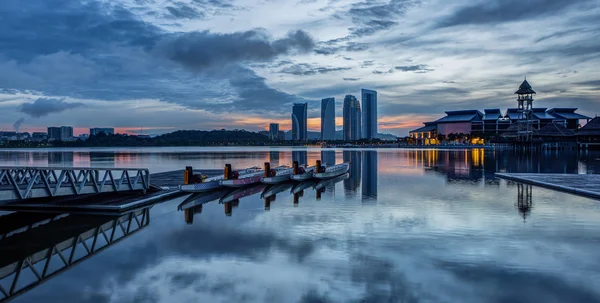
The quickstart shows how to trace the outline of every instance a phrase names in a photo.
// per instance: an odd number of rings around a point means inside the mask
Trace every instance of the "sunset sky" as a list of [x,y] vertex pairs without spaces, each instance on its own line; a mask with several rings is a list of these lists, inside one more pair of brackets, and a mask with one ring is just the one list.
[[379,94],[379,132],[405,135],[423,122],[441,117],[445,110],[515,107],[514,93],[525,76],[537,92],[535,107],[578,107],[580,113],[594,117],[600,110],[600,2],[596,0],[382,0],[345,1],[341,0],[181,0],[78,1],[74,0],[1,0],[0,9],[0,130],[13,130],[15,122],[22,120],[21,131],[39,131],[50,125],[72,125],[80,134],[90,127],[114,127],[121,131],[159,133],[182,129],[266,129],[269,122],[279,122],[284,130],[289,129],[292,102],[309,102],[309,129],[319,130],[320,100],[327,97],[336,97],[336,125],[341,128],[342,102],[346,93],[360,97],[360,88],[376,89]]

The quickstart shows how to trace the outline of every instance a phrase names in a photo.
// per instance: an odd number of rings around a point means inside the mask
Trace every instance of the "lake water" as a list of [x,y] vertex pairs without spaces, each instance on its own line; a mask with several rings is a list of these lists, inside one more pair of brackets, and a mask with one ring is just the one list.
[[221,168],[228,162],[239,168],[270,162],[274,165],[291,164],[293,159],[312,164],[319,158],[327,162],[351,162],[350,177],[327,186],[319,193],[310,187],[294,198],[289,188],[277,194],[267,210],[259,192],[241,199],[228,217],[224,205],[217,202],[207,203],[190,218],[177,209],[184,197],[153,206],[150,210],[150,221],[146,227],[46,282],[15,298],[13,302],[600,302],[600,202],[540,188],[519,185],[494,178],[494,172],[600,173],[600,155],[554,152],[526,155],[510,151],[462,150],[337,149],[243,148],[153,148],[131,149],[29,150],[0,151],[0,165],[55,166],[148,167],[152,173],[180,169],[190,164],[196,168]]

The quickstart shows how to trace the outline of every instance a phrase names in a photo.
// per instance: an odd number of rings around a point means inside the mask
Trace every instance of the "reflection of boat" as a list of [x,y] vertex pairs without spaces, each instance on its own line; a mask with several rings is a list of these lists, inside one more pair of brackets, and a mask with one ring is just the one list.
[[344,180],[349,178],[349,174],[348,173],[344,173],[344,174],[337,177],[332,178],[318,182],[315,187],[315,191],[316,189],[317,191],[323,189],[328,186]]
[[186,198],[182,203],[178,205],[178,210],[183,210],[203,204],[219,199],[231,191],[230,189],[224,189],[220,190],[206,193],[199,193],[193,194]]
[[349,169],[349,164],[347,163],[343,163],[341,164],[325,167],[324,167],[313,174],[313,177],[319,179],[326,179],[338,176],[346,173]]
[[290,189],[290,188],[295,184],[287,182],[289,183],[285,183],[277,185],[270,186],[264,190],[262,194],[261,193],[261,198],[269,198],[277,194]]
[[222,203],[227,203],[232,202],[241,198],[249,196],[263,191],[266,187],[266,185],[262,184],[257,184],[255,185],[250,187],[237,189],[222,197],[219,202]]
[[268,171],[269,176],[264,176],[261,180],[262,183],[269,184],[276,184],[289,180],[293,172],[293,169],[291,168],[280,167],[279,169],[275,169],[271,170],[266,167],[265,172],[266,175]]
[[[210,191],[218,188],[222,186],[221,182],[225,179],[224,175],[220,175],[204,179],[199,183],[180,185],[179,188],[180,191],[192,193],[198,193]],[[231,176],[240,176],[236,179],[238,179],[253,173],[262,172],[259,167],[253,167],[242,170],[232,172]]]
[[294,194],[298,193],[306,189],[316,186],[317,182],[317,181],[313,179],[314,180],[310,180],[302,182],[297,184],[291,189],[291,193]]

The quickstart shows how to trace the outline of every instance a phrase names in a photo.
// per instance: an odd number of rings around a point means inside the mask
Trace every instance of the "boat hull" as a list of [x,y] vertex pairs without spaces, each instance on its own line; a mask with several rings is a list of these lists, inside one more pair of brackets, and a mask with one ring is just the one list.
[[259,175],[260,176],[244,177],[246,178],[234,179],[224,180],[220,181],[221,186],[234,188],[238,188],[247,186],[258,183],[260,182],[262,177]]
[[313,173],[311,172],[309,173],[299,174],[293,175],[290,177],[292,180],[299,181],[305,181],[313,178]]
[[318,182],[315,186],[315,190],[320,190],[328,186],[339,182],[349,178],[349,174],[347,173],[345,173],[343,174],[333,178],[328,179]]
[[349,169],[349,165],[347,164],[340,164],[342,165],[338,165],[331,167],[327,167],[326,171],[322,173],[313,173],[313,177],[317,179],[327,179],[339,176],[345,174]]
[[261,178],[261,182],[267,184],[276,184],[284,182],[290,180],[291,173],[286,175],[277,176],[271,177],[265,177]]
[[214,180],[214,181],[192,184],[181,185],[179,186],[179,190],[183,192],[194,193],[199,193],[211,191],[217,189],[221,187],[221,180]]

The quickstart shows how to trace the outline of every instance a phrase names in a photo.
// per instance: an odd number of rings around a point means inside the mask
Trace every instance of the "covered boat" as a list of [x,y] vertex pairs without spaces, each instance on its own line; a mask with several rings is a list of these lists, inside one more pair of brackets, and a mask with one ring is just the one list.
[[244,174],[239,174],[238,172],[232,171],[230,163],[225,165],[224,175],[222,180],[219,181],[221,186],[237,188],[246,186],[260,182],[263,175],[264,174],[262,170],[258,170],[253,172],[251,172]]
[[[222,186],[221,181],[225,179],[224,175],[206,178],[206,176],[201,176],[196,178],[196,183],[181,185],[179,186],[179,190],[183,192],[196,193],[200,193],[214,190],[219,188]],[[235,171],[230,175],[235,176],[241,176],[243,177],[249,174],[260,172],[262,173],[261,169],[257,167],[252,167],[243,170]],[[192,183],[194,180],[192,177],[191,179]],[[230,170],[231,172],[231,166],[229,166]]]
[[349,164],[347,163],[341,163],[343,164],[339,164],[325,167],[326,166],[318,166],[316,171],[313,173],[313,177],[319,179],[327,179],[342,175],[348,172],[349,168]]
[[289,180],[293,172],[293,168],[290,168],[283,166],[278,169],[270,169],[270,162],[265,162],[264,174],[262,178],[261,177],[261,182],[267,184],[278,184]]
[[294,161],[293,166],[293,172],[290,178],[293,180],[298,181],[303,181],[308,180],[313,178],[313,173],[315,172],[316,166],[312,166],[308,167],[306,165],[302,166],[298,165],[298,161]]

